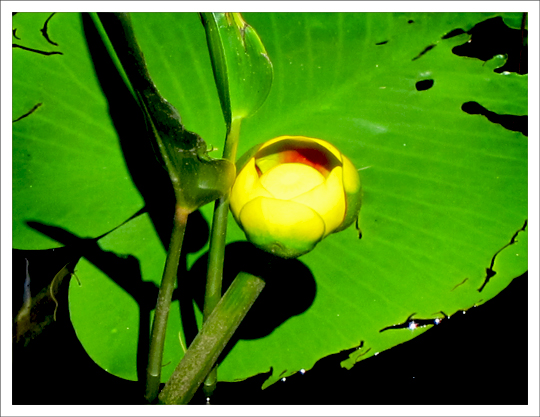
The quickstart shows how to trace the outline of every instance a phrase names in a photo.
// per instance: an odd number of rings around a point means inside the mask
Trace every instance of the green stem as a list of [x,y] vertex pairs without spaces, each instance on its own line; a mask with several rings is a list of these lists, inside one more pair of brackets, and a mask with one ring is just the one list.
[[[226,243],[227,222],[229,207],[229,200],[230,194],[228,193],[216,201],[214,210],[209,250],[207,280],[205,294],[203,313],[204,321],[208,318],[215,307],[221,298],[224,254]],[[242,119],[236,119],[232,121],[225,143],[223,158],[235,163],[240,127]],[[217,367],[208,375],[203,388],[206,396],[210,396],[213,392],[216,386],[217,376]]]
[[215,363],[220,354],[264,287],[266,283],[258,277],[242,272],[236,278],[203,325],[202,329],[194,339],[186,353],[159,395],[159,404],[188,404],[202,382]]
[[175,209],[174,223],[162,280],[157,301],[152,329],[149,354],[149,359],[147,370],[146,390],[145,397],[151,403],[157,396],[159,390],[161,375],[162,359],[169,311],[176,280],[182,245],[189,212],[177,205]]

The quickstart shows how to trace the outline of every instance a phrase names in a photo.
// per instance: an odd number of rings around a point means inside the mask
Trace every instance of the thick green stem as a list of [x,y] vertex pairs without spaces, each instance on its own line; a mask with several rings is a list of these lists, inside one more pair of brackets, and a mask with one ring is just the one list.
[[174,222],[165,267],[157,301],[152,329],[149,354],[149,360],[147,368],[147,375],[145,397],[150,403],[157,397],[159,390],[161,376],[162,360],[168,318],[172,296],[175,285],[183,240],[189,212],[181,207],[177,206],[175,210]]
[[159,395],[159,404],[188,404],[202,382],[215,363],[220,354],[266,284],[262,279],[243,272],[238,275],[205,322],[201,330],[195,338],[169,380]]
[[[224,196],[216,200],[213,218],[210,241],[207,280],[204,308],[203,312],[204,318],[208,317],[221,298],[221,287],[227,226],[227,222],[230,194],[228,193]],[[225,142],[225,148],[223,154],[223,158],[233,162],[236,157],[236,153],[241,120],[237,120],[232,123],[231,128]]]
[[[228,192],[224,197],[216,200],[213,219],[209,250],[208,270],[203,313],[204,320],[207,319],[221,298],[224,255],[226,242],[227,222],[229,207],[229,199],[230,195]],[[237,150],[241,119],[236,119],[232,121],[225,143],[223,158],[228,160],[234,163]],[[215,389],[217,377],[217,367],[208,375],[203,388],[206,395],[210,396]]]

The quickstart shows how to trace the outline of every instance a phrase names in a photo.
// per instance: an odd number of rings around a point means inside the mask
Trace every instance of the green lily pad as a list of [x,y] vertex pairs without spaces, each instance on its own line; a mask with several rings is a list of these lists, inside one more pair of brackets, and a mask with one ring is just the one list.
[[[408,340],[428,329],[388,328],[410,319],[440,319],[491,299],[527,268],[527,232],[519,232],[515,243],[506,247],[527,219],[527,139],[522,134],[508,131],[478,115],[468,115],[460,109],[465,102],[475,101],[493,111],[509,114],[527,114],[527,77],[514,74],[501,75],[492,71],[505,63],[499,56],[485,64],[481,61],[452,55],[452,48],[467,41],[468,35],[440,39],[455,28],[469,29],[483,17],[469,14],[402,14],[320,15],[302,14],[281,16],[245,15],[257,29],[274,64],[275,78],[272,92],[260,112],[244,123],[239,154],[254,144],[281,135],[306,135],[331,141],[360,168],[364,192],[363,206],[360,213],[361,241],[352,228],[323,240],[315,251],[299,259],[309,267],[317,283],[317,293],[312,305],[302,315],[291,318],[266,338],[237,344],[220,368],[220,376],[228,381],[273,369],[265,386],[302,369],[310,369],[320,357],[347,349],[358,348],[343,365],[350,367],[357,361]],[[433,79],[432,88],[418,91],[415,83]],[[483,287],[493,256],[496,274]],[[242,238],[237,228],[230,227],[230,240]],[[265,352],[255,362],[248,352]],[[502,261],[510,256],[512,263]]]
[[[217,377],[223,381],[235,381],[273,370],[264,387],[301,369],[310,370],[318,359],[345,350],[352,350],[345,367],[418,336],[431,326],[417,327],[410,323],[441,319],[493,298],[527,268],[527,137],[462,110],[463,103],[475,102],[494,112],[524,116],[527,111],[527,76],[494,72],[506,62],[502,56],[486,62],[453,54],[452,49],[470,39],[466,34],[442,39],[454,29],[467,30],[496,13],[304,14],[244,14],[245,20],[256,29],[274,66],[274,82],[268,98],[256,114],[243,122],[238,155],[259,143],[280,135],[312,136],[332,142],[359,167],[365,196],[360,214],[361,240],[353,227],[324,239],[315,250],[287,266],[296,272],[289,278],[283,270],[272,291],[271,281],[253,308],[249,325],[222,359]],[[225,127],[214,82],[203,29],[197,14],[133,14],[134,28],[159,91],[178,109],[185,126],[218,148],[223,143]],[[71,284],[70,297],[72,319],[77,333],[99,337],[114,324],[83,319],[113,302],[126,307],[126,327],[137,326],[141,299],[135,299],[106,274],[87,264],[81,278],[83,287]],[[137,257],[141,268],[141,284],[161,274],[154,258],[165,255],[148,218],[139,217],[99,241],[105,251]],[[242,233],[230,217],[225,274],[231,274],[257,261]],[[83,342],[90,356],[105,368],[104,360],[124,362],[126,373],[115,372],[126,378],[136,378],[138,336],[132,334],[122,342],[126,348],[98,361],[105,349]],[[192,280],[204,278],[204,249],[186,258]],[[82,309],[75,307],[75,292],[96,282]],[[33,205],[56,213],[49,201],[39,194]],[[522,14],[503,14],[504,20],[519,28]],[[98,112],[92,118],[97,125],[111,125],[108,116]],[[14,185],[14,207],[29,201],[16,191],[23,183]],[[41,220],[72,228],[61,216]],[[180,345],[170,341],[174,361],[182,356]],[[194,317],[183,316],[183,327],[201,318],[197,308]],[[182,329],[180,321],[172,322],[170,332],[175,338]],[[95,236],[102,232],[81,226],[79,234]],[[87,165],[76,162],[62,167],[85,171]],[[115,166],[124,167],[123,157],[118,152],[114,158]],[[204,218],[211,219],[212,206],[202,207]],[[141,198],[135,188],[127,183],[133,195],[125,200]],[[61,182],[63,177],[51,175],[51,183]],[[91,176],[77,184],[83,189]],[[141,249],[137,245],[144,239],[149,242]]]
[[[122,148],[114,125],[109,113],[108,103],[96,75],[85,35],[80,14],[69,13],[17,13],[13,18],[13,26],[17,31],[12,43],[22,46],[13,49],[13,246],[19,249],[43,249],[61,246],[58,242],[36,231],[27,225],[28,220],[61,226],[78,235],[95,238],[119,225],[142,207],[144,203],[123,160]],[[41,31],[46,26],[47,39]]]
[[[137,380],[139,375],[145,375],[151,325],[166,254],[147,214],[137,217],[114,231],[99,241],[99,249],[86,254],[78,264],[77,269],[80,285],[74,280],[70,280],[69,301],[70,316],[75,328],[79,339],[94,361],[105,370],[124,379]],[[175,299],[171,304],[163,360],[162,380],[167,381],[186,349],[180,316],[179,300]]]

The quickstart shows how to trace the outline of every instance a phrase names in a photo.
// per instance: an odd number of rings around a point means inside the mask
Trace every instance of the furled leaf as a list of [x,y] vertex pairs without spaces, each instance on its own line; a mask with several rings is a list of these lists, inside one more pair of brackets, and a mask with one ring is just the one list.
[[177,110],[161,95],[148,72],[143,54],[137,42],[129,13],[101,13],[100,19],[110,40],[130,85],[139,101],[146,120],[156,142],[157,149],[171,180],[176,199],[177,205],[191,212],[202,206],[223,196],[231,188],[235,175],[235,166],[230,161],[209,158],[206,144],[200,136],[185,129]]
[[240,13],[200,13],[206,32],[207,40],[219,97],[227,125],[230,129],[232,120],[245,118],[250,116],[258,110],[270,92],[273,76],[272,64],[268,56],[265,48],[254,28],[245,22]]

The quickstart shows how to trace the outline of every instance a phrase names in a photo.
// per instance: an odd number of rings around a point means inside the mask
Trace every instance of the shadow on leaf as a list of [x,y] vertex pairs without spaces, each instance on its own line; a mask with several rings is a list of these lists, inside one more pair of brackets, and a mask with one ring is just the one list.
[[[246,272],[260,277],[265,280],[266,286],[241,324],[227,349],[231,348],[236,339],[252,339],[265,337],[291,317],[304,313],[312,304],[316,294],[316,284],[313,276],[307,265],[296,259],[282,259],[258,249],[248,242],[234,242],[226,245],[223,282],[223,293],[240,271]],[[208,253],[198,259],[190,270],[190,281],[194,284],[193,294],[198,305],[202,311],[205,280],[208,262]]]
[[[161,165],[153,149],[151,135],[147,129],[143,112],[125,84],[113,62],[93,22],[88,14],[82,14],[82,20],[87,43],[98,80],[109,105],[109,112],[118,135],[127,166],[129,170],[133,181],[145,201],[145,209],[148,213],[164,247],[168,248],[172,227],[172,222],[174,214],[175,198],[173,189],[168,173]],[[193,252],[201,249],[209,239],[209,225],[201,216],[196,217],[192,213],[189,220],[191,224],[196,223],[197,233],[192,235],[191,239],[186,239],[184,251]]]
[[[102,250],[98,244],[98,239],[81,238],[61,228],[36,222],[28,222],[29,226],[42,233],[72,248],[73,252],[85,258],[93,264],[116,283],[136,301],[140,308],[139,329],[150,329],[150,312],[155,306],[155,301],[157,297],[158,289],[153,283],[143,281],[138,259],[130,254],[126,257]],[[144,380],[148,355],[149,337],[148,332],[139,332],[139,337],[137,355],[137,371],[139,380]]]
[[[70,249],[71,253],[78,258],[83,257],[93,264],[118,285],[136,301],[140,308],[139,329],[150,329],[150,312],[155,308],[158,292],[157,286],[151,282],[143,281],[139,261],[136,257],[130,255],[126,256],[103,250],[98,243],[99,238],[81,238],[62,228],[37,222],[29,221],[28,225],[39,232],[60,242]],[[137,371],[139,380],[144,382],[148,357],[149,339],[149,332],[140,331],[137,352]],[[201,223],[206,223],[200,212],[196,211],[190,215],[190,221],[186,229],[186,247],[197,247],[192,242],[197,242]],[[196,323],[193,308],[184,307],[182,311],[182,319],[186,338],[197,333]],[[191,295],[187,287],[188,279],[183,279],[178,282],[178,289],[173,295],[173,300],[180,299],[180,304],[184,306],[192,306]],[[189,251],[185,251],[179,267],[179,277],[187,277],[185,256]]]

